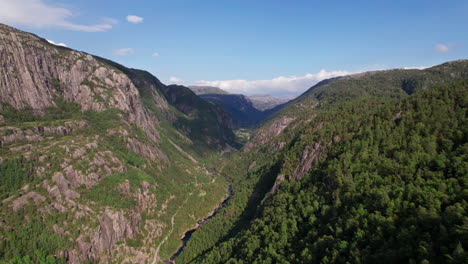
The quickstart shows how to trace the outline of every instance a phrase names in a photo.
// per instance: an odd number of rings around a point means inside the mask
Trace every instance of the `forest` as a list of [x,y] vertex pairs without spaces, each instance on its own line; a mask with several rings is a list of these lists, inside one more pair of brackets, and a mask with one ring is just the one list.
[[[468,126],[467,122],[468,81],[459,82],[420,91],[402,99],[365,97],[351,103],[343,103],[319,112],[314,120],[300,128],[298,133],[291,137],[288,147],[275,157],[282,164],[281,168],[265,165],[246,177],[268,178],[269,173],[275,175],[280,171],[287,180],[283,181],[274,195],[258,204],[254,219],[247,227],[218,240],[214,232],[207,231],[194,234],[194,238],[180,258],[183,263],[422,263],[466,263],[468,244],[467,198],[468,192],[467,142]],[[311,171],[300,181],[294,180],[294,166],[299,163],[305,146],[315,144],[323,145],[322,154]],[[237,200],[233,196],[233,207],[254,209],[245,205],[246,201]],[[259,195],[251,186],[239,187],[241,192]],[[219,221],[218,230],[226,227],[224,221]],[[238,218],[230,216],[241,221],[246,216],[238,214]],[[321,130],[314,129],[320,124]],[[216,218],[211,224],[215,226]]]

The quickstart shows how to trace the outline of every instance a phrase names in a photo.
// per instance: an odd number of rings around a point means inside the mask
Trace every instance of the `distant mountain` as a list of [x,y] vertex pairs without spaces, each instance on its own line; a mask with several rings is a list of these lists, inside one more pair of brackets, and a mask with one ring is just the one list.
[[230,94],[230,93],[221,89],[217,87],[207,86],[188,86],[194,93],[198,95],[209,94]]
[[253,96],[248,96],[248,98],[253,104],[256,109],[263,111],[271,109],[277,106],[285,103],[291,100],[289,99],[291,98],[281,98],[268,95],[251,95]]
[[268,117],[272,113],[281,108],[279,106],[290,100],[283,98],[279,98],[267,95],[260,95],[248,96],[240,94],[232,94],[217,87],[205,86],[187,86],[200,97],[207,101],[221,105],[226,112],[230,115],[233,121],[234,127],[239,128],[245,128],[252,127],[260,123]]
[[204,100],[221,105],[223,107],[224,111],[228,113],[232,119],[234,127],[239,128],[243,128],[252,127],[259,123],[263,120],[269,115],[270,111],[261,111],[255,108],[253,104],[246,96],[238,94],[203,94],[199,96]]

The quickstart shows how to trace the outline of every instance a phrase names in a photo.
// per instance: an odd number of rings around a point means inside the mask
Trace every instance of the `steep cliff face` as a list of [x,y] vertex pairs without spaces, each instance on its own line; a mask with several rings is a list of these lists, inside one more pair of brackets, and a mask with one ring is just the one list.
[[[285,116],[276,120],[275,120],[269,124],[262,128],[258,129],[253,137],[249,142],[245,144],[242,150],[245,152],[247,152],[255,148],[263,145],[268,143],[272,141],[284,131],[295,119],[294,117]],[[275,149],[277,150],[283,146],[284,146],[285,142],[277,142]]]
[[[20,258],[30,258],[36,263],[44,255],[55,259],[62,258],[71,263],[98,262],[102,263],[143,262],[153,259],[156,246],[169,231],[171,216],[184,219],[181,229],[170,234],[167,248],[161,248],[161,254],[171,254],[183,231],[212,210],[224,193],[226,184],[199,165],[200,153],[219,150],[227,144],[235,144],[228,117],[221,109],[206,102],[201,106],[189,101],[182,106],[176,103],[181,93],[175,89],[171,94],[171,100],[167,100],[166,86],[148,72],[128,68],[110,61],[66,48],[55,46],[34,35],[0,24],[0,234],[0,262]],[[203,119],[207,113],[207,119],[194,128],[192,123],[180,121]],[[204,193],[200,197],[191,193]],[[204,137],[197,138],[196,131]]]
[[58,97],[78,103],[82,110],[102,111],[106,109],[116,108],[129,114],[126,121],[134,122],[140,127],[155,141],[158,136],[155,127],[157,120],[146,112],[139,97],[138,89],[126,75],[112,67],[100,62],[90,55],[60,47],[55,46],[34,35],[20,31],[4,25],[0,25],[0,60],[2,61],[0,87],[2,91],[0,95],[0,101],[8,104],[18,109],[31,108],[39,113],[47,108],[55,106],[54,99]]

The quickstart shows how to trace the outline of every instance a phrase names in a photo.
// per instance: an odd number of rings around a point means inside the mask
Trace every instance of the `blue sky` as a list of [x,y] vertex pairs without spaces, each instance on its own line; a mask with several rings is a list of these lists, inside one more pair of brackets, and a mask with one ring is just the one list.
[[[65,43],[68,47],[111,59],[129,67],[148,70],[165,83],[170,83],[215,85],[230,91],[250,94],[297,95],[324,78],[361,71],[399,67],[419,67],[430,66],[451,60],[468,59],[468,1],[456,0],[406,0],[332,1],[238,0],[163,0],[107,1],[103,0],[0,0],[0,22],[31,32],[58,43]],[[128,21],[128,15],[136,16]]]

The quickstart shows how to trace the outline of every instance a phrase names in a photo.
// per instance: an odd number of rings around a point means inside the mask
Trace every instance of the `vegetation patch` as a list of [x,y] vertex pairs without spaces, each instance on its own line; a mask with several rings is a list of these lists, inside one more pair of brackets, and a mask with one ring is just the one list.
[[32,181],[33,179],[31,171],[34,167],[34,163],[30,161],[25,159],[22,156],[17,158],[12,158],[4,160],[0,165],[0,200],[7,198],[11,192],[15,191],[25,184]]

